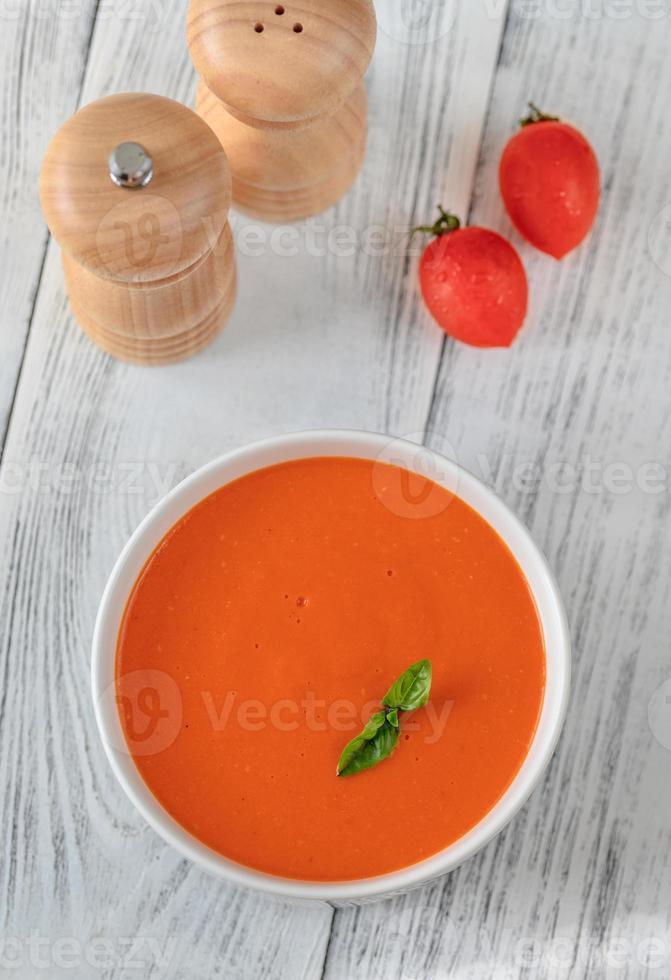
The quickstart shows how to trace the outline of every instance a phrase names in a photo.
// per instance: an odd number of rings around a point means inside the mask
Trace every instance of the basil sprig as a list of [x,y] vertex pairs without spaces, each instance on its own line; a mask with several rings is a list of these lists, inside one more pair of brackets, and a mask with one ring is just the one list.
[[412,665],[394,682],[381,701],[385,707],[402,711],[412,711],[424,706],[429,700],[432,676],[432,668],[429,660],[425,659]]
[[399,736],[399,729],[390,722],[385,711],[380,711],[371,717],[361,733],[349,742],[345,747],[338,762],[337,775],[342,776],[352,775],[374,766],[390,755],[396,746]]
[[400,732],[400,720],[399,713],[412,711],[425,705],[429,699],[432,677],[432,668],[429,660],[425,659],[412,665],[394,682],[382,699],[383,710],[372,715],[361,733],[351,740],[343,749],[336,771],[338,776],[350,776],[372,767],[390,756],[398,743]]

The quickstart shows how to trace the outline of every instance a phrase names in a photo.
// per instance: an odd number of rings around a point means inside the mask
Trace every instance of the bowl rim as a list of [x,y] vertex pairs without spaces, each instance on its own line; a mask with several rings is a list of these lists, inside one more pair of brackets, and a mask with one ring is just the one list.
[[[191,473],[153,506],[130,537],[114,564],[100,601],[92,642],[91,681],[94,713],[105,754],[124,792],[146,821],[168,843],[204,870],[233,884],[255,888],[269,894],[295,900],[348,901],[376,897],[404,891],[453,870],[487,844],[518,812],[539,782],[553,754],[567,710],[570,687],[570,634],[559,588],[547,560],[524,525],[494,491],[458,463],[425,446],[397,437],[359,430],[317,429],[295,432],[256,441],[223,454]],[[115,748],[124,741],[115,701],[108,696],[113,687],[118,629],[130,590],[151,552],[177,520],[211,492],[244,475],[275,463],[310,457],[335,456],[383,460],[391,448],[405,458],[393,461],[411,470],[408,460],[420,456],[439,469],[440,477],[430,477],[456,494],[485,519],[505,542],[524,573],[536,605],[543,630],[546,659],[546,686],[538,724],[523,764],[495,806],[464,835],[431,857],[393,872],[362,879],[338,881],[308,881],[272,875],[238,863],[210,849],[178,824],[154,797],[142,779],[129,753]]]

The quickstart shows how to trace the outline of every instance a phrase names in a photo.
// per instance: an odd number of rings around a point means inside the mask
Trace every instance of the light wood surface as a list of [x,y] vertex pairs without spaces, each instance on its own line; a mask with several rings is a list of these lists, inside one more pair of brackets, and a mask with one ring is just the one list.
[[363,83],[333,115],[322,116],[308,127],[297,129],[262,129],[249,126],[230,114],[207,87],[201,82],[196,99],[196,110],[211,127],[224,147],[231,166],[233,193],[236,208],[253,217],[273,222],[292,222],[323,212],[335,204],[351,186],[362,166],[366,145],[366,95]]
[[[25,11],[3,22],[0,41],[11,53],[3,80],[3,144],[10,155],[0,178],[8,222],[3,240],[0,400],[11,420],[0,470],[0,814],[0,936],[20,941],[21,980],[114,978],[325,980],[651,980],[669,973],[671,886],[671,740],[664,714],[669,680],[669,412],[671,272],[667,231],[671,22],[631,12],[625,16],[552,16],[545,4],[532,18],[511,7],[504,27],[496,4],[434,5],[441,18],[416,25],[379,0],[380,39],[369,78],[369,144],[360,179],[332,212],[299,226],[273,229],[232,216],[240,261],[239,299],[226,331],[197,358],[154,372],[112,361],[77,331],[67,305],[58,248],[51,242],[42,268],[44,233],[35,188],[47,137],[83,102],[130,87],[192,101],[196,84],[183,39],[183,1],[142,7],[139,21],[100,9],[90,53],[87,46],[95,5],[64,21]],[[123,797],[100,751],[91,712],[88,677],[91,630],[100,591],[121,545],[155,500],[185,474],[223,450],[281,431],[319,425],[351,426],[427,438],[496,487],[530,527],[558,573],[572,625],[575,675],[568,725],[545,781],[507,831],[458,871],[407,896],[354,909],[296,908],[225,887],[183,862],[150,831]],[[509,236],[520,249],[531,283],[528,323],[512,351],[475,352],[443,340],[423,309],[416,289],[415,262],[397,242],[383,254],[370,245],[350,251],[340,231],[403,228],[429,218],[437,201]],[[579,126],[594,143],[605,181],[602,210],[590,241],[560,264],[533,252],[512,233],[495,188],[499,154],[528,97]],[[111,943],[112,964],[53,967],[57,939],[72,939],[86,950],[97,936]],[[612,465],[621,463],[642,480],[648,463],[663,467],[660,490],[614,490]],[[39,953],[49,968],[30,965],[30,935],[48,938]],[[578,479],[556,465],[575,465]]]
[[191,276],[154,288],[132,288],[128,284],[118,285],[107,280],[97,280],[93,274],[75,263],[67,254],[63,254],[63,271],[71,309],[78,324],[90,338],[108,353],[127,362],[145,366],[167,364],[194,356],[210,343],[224,327],[231,313],[236,298],[236,274],[234,258],[221,241],[231,236],[227,225],[217,247],[223,249],[206,257]]
[[[63,251],[63,264],[72,307],[84,331],[110,354],[142,364],[160,364],[195,354],[217,334],[231,310],[235,292],[235,258],[227,217],[231,199],[230,167],[219,141],[198,115],[176,101],[150,94],[111,95],[83,107],[59,129],[47,148],[40,178],[40,198],[47,223]],[[110,179],[108,157],[115,147],[124,142],[138,142],[152,158],[153,176],[147,186],[134,189],[118,187]]]
[[292,222],[323,212],[335,204],[357,178],[365,152],[367,128],[365,91],[361,81],[370,61],[375,44],[376,24],[372,0],[341,0],[337,5],[324,0],[299,0],[295,3],[277,4],[256,0],[191,0],[187,31],[190,52],[201,78],[195,108],[214,130],[227,152],[233,175],[233,196],[237,207],[249,215],[267,221]]
[[[86,3],[77,18],[37,17],[33,4],[21,3],[11,8],[12,17],[2,19],[0,33],[0,62],[4,67],[1,83],[3,98],[0,114],[2,120],[4,157],[0,173],[0,197],[2,219],[0,241],[0,307],[4,313],[0,333],[0,445],[4,439],[16,390],[16,382],[25,351],[26,340],[47,247],[48,235],[40,209],[36,205],[36,188],[46,146],[56,129],[78,107],[95,19],[95,5]],[[54,61],[58,60],[58,81],[54,84]]]
[[109,353],[123,360],[144,365],[157,365],[171,363],[194,355],[208,345],[224,326],[232,310],[236,294],[236,269],[233,240],[227,221],[217,243],[198,263],[194,270],[166,282],[133,285],[121,284],[100,278],[75,262],[67,252],[62,255],[65,280],[72,309],[79,324],[93,341]]
[[332,113],[343,104],[359,84],[370,62],[375,44],[376,27],[375,14],[371,0],[296,0],[281,4],[265,0],[193,0],[189,7],[187,33],[189,48],[196,70],[208,87],[231,113],[253,126],[300,126]]

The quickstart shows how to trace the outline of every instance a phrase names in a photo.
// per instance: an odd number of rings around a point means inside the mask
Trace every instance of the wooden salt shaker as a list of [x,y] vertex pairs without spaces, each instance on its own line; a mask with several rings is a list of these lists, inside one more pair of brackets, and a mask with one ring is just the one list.
[[236,207],[261,220],[289,222],[313,215],[333,205],[351,186],[363,161],[366,139],[366,97],[362,79],[373,53],[376,31],[375,13],[371,0],[288,0],[280,5],[270,0],[190,0],[187,34],[190,52],[201,79],[195,107],[219,137],[227,153],[233,175],[233,197]]
[[71,306],[80,325],[100,347],[119,358],[139,364],[163,364],[190,356],[210,342],[227,320],[234,302],[236,283],[234,248],[227,218],[231,196],[230,168],[219,140],[197,114],[173,100],[150,94],[123,94],[103,98],[84,107],[62,126],[47,149],[40,180],[41,203],[49,228],[59,242]]

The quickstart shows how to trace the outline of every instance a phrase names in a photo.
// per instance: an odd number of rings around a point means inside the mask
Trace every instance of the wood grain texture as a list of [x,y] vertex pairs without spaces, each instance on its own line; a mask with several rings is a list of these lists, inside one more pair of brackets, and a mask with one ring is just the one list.
[[360,83],[369,65],[375,45],[376,19],[372,0],[292,0],[284,5],[268,0],[191,0],[187,20],[187,39],[194,65],[207,86],[233,115],[253,126],[266,127],[291,127],[307,125],[320,116],[333,113],[345,102]]
[[[48,145],[40,176],[40,197],[45,219],[57,242],[77,263],[103,279],[132,284],[159,283],[187,273],[210,251],[225,226],[231,199],[230,169],[223,149],[196,113],[174,100],[147,93],[122,93],[89,102],[63,124]],[[146,148],[153,162],[153,176],[146,187],[133,190],[117,187],[110,178],[108,160],[113,149],[123,142],[136,142]]]
[[367,101],[363,82],[333,115],[322,116],[309,126],[298,128],[255,128],[239,120],[228,112],[221,101],[201,81],[196,98],[196,110],[214,131],[224,147],[230,163],[233,179],[233,199],[237,209],[260,220],[279,222],[294,222],[322,212],[335,205],[349,189],[360,171],[365,155],[367,127]]
[[[231,197],[231,177],[227,158],[216,136],[196,113],[175,100],[144,93],[123,93],[92,101],[65,122],[50,142],[40,174],[40,199],[48,226],[61,247],[66,282],[72,310],[87,335],[110,354],[137,364],[165,364],[196,354],[218,334],[230,314],[235,296],[235,254],[227,218]],[[109,177],[108,156],[120,143],[135,142],[144,147],[152,159],[153,175],[148,186],[133,190],[116,186]]]
[[[361,179],[328,218],[276,233],[235,219],[241,263],[241,301],[228,330],[200,358],[157,374],[113,363],[89,344],[67,312],[57,250],[50,246],[0,479],[0,596],[1,933],[5,937],[30,937],[108,938],[118,959],[126,938],[147,937],[135,956],[148,960],[145,968],[24,968],[22,977],[255,977],[360,980],[659,977],[669,973],[671,841],[668,727],[658,713],[651,732],[647,714],[669,676],[669,492],[613,492],[620,462],[642,481],[646,462],[662,464],[668,481],[671,268],[667,218],[671,23],[667,19],[510,16],[494,87],[471,218],[511,235],[494,186],[498,154],[530,95],[588,132],[602,164],[605,200],[591,241],[559,266],[518,243],[529,273],[533,300],[528,325],[515,349],[484,354],[442,342],[423,311],[414,286],[414,264],[397,244],[385,255],[327,240],[335,227],[396,229],[425,218],[438,199],[465,213],[499,35],[474,3],[432,44],[399,43],[400,26],[386,17],[370,79],[370,145]],[[188,471],[226,448],[275,432],[321,423],[421,434],[495,485],[530,526],[558,573],[574,631],[576,676],[567,730],[544,783],[508,830],[459,872],[399,899],[335,913],[323,908],[293,909],[223,887],[178,860],[125,804],[99,750],[88,701],[88,650],[97,597],[122,542],[155,499]],[[106,19],[96,31],[84,99],[133,86],[189,100],[194,88],[175,3],[146,15],[172,18],[168,26]],[[6,281],[13,297],[38,270],[26,263]],[[71,72],[65,31],[53,40],[63,72]],[[20,212],[28,228],[40,227],[36,201]],[[2,362],[2,396],[17,374]],[[48,98],[73,101],[72,87]],[[2,324],[13,322],[11,296]]]
[[[524,258],[531,284],[531,316],[513,350],[480,353],[446,341],[426,435],[435,448],[451,446],[458,460],[492,485],[527,523],[557,571],[573,631],[575,676],[567,727],[546,777],[519,817],[475,859],[436,885],[380,906],[337,912],[325,973],[327,980],[406,978],[641,978],[665,975],[671,968],[671,811],[669,694],[669,411],[671,279],[668,170],[662,148],[671,145],[669,109],[671,22],[637,15],[527,19],[511,8],[489,113],[471,218],[511,236]],[[591,241],[559,264],[533,251],[512,232],[495,187],[498,157],[528,98],[572,121],[591,138],[603,169],[603,202]]]
[[119,337],[121,324],[125,326],[125,336],[119,339],[143,341],[180,340],[185,333],[197,329],[212,310],[224,302],[230,307],[230,301],[235,289],[236,270],[233,240],[228,221],[214,245],[187,273],[154,283],[128,284],[101,278],[79,264],[67,253],[62,253],[66,284],[71,297],[75,298],[79,311],[86,310],[88,318],[97,324],[109,324],[109,334]]
[[[440,333],[423,323],[404,247],[407,227],[432,206],[437,188],[447,179],[456,208],[467,209],[501,27],[470,7],[463,7],[451,32],[438,21],[439,41],[427,46],[407,43],[402,24],[386,21],[370,78],[370,138],[366,164],[352,192],[329,215],[293,228],[269,228],[234,217],[240,263],[240,298],[228,329],[199,358],[154,372],[113,362],[88,342],[68,312],[57,247],[49,247],[0,476],[0,544],[5,559],[0,566],[0,753],[2,836],[0,864],[0,935],[17,940],[23,977],[130,977],[320,978],[334,914],[327,906],[296,908],[224,887],[182,862],[149,830],[123,797],[104,760],[94,727],[89,694],[89,644],[98,597],[119,548],[149,507],[185,474],[227,448],[280,431],[322,425],[421,432],[428,412],[440,348]],[[183,39],[184,4],[145,6],[140,20],[101,10],[81,101],[124,90],[154,91],[190,103],[195,83]],[[81,944],[77,966],[55,965],[58,938]],[[31,965],[30,934],[50,940],[38,952],[48,967]],[[143,940],[134,952],[145,964],[138,969],[123,962],[128,939]],[[113,958],[103,967],[85,961],[97,951]],[[91,949],[96,936],[112,946]]]
[[366,101],[362,81],[375,47],[376,21],[372,0],[342,0],[335,5],[327,0],[298,0],[287,5],[249,0],[192,0],[189,7],[187,34],[190,53],[201,78],[196,107],[227,149],[234,179],[233,192],[236,205],[248,215],[265,221],[292,222],[320,213],[334,206],[352,184],[360,170],[366,143]]
[[[98,595],[120,540],[111,528],[120,520],[122,538],[148,504],[138,471],[153,472],[164,487],[178,479],[191,464],[181,458],[188,430],[197,430],[202,383],[197,368],[185,390],[180,369],[166,368],[165,381],[152,393],[166,412],[149,423],[145,435],[155,447],[147,453],[130,429],[123,435],[108,424],[128,398],[144,389],[154,373],[115,364],[87,340],[68,313],[57,247],[51,243],[2,472],[20,492],[4,489],[0,514],[1,535],[8,549],[2,569],[0,769],[3,773],[0,934],[19,941],[23,978],[49,977],[212,976],[216,970],[227,976],[275,975],[289,979],[320,971],[332,912],[326,907],[300,911],[227,889],[175,858],[126,804],[106,766],[94,732],[88,678],[91,629]],[[107,18],[95,32],[83,102],[118,89],[159,90],[189,102],[194,82],[183,40],[183,4],[159,8],[163,21],[131,24],[124,18]],[[73,968],[58,969],[56,939],[75,940],[80,950]],[[110,483],[91,493],[94,466],[108,453]],[[29,474],[31,460],[46,463],[42,474],[57,492],[40,493]],[[68,492],[53,466],[89,474]],[[54,436],[60,425],[69,448],[56,464]],[[102,967],[92,967],[85,957],[96,953],[95,939],[104,938]],[[31,934],[52,940],[36,954],[27,946]],[[50,376],[61,390],[56,400],[33,396],[51,386]],[[20,421],[24,391],[28,416],[37,407],[33,422]],[[219,378],[209,377],[213,398],[218,399]],[[26,517],[30,526],[27,537],[17,528]],[[181,431],[178,450],[169,433]]]
[[[158,366],[176,362],[193,356],[209,345],[224,327],[231,313],[235,299],[237,281],[231,234],[227,224],[217,245],[192,274],[169,285],[169,295],[165,297],[166,287],[133,289],[98,279],[67,256],[63,255],[63,269],[71,310],[79,324],[92,341],[114,357],[137,365]],[[123,324],[123,333],[119,329],[119,324]]]
[[47,242],[47,233],[36,204],[37,180],[44,151],[52,133],[60,122],[76,108],[87,58],[95,8],[93,3],[85,4],[80,16],[73,18],[44,13],[44,6],[34,2],[4,4],[0,14],[0,62],[2,69],[0,120],[2,131],[0,179],[0,269],[0,308],[3,317],[0,335],[0,454],[3,445]]
[[318,214],[334,206],[351,186],[360,170],[366,143],[366,98],[362,80],[375,48],[376,22],[372,0],[342,0],[336,5],[325,0],[300,0],[287,5],[253,0],[191,0],[187,30],[190,55],[202,79],[195,108],[210,125],[230,155],[235,204],[247,214],[264,221],[292,222]]

